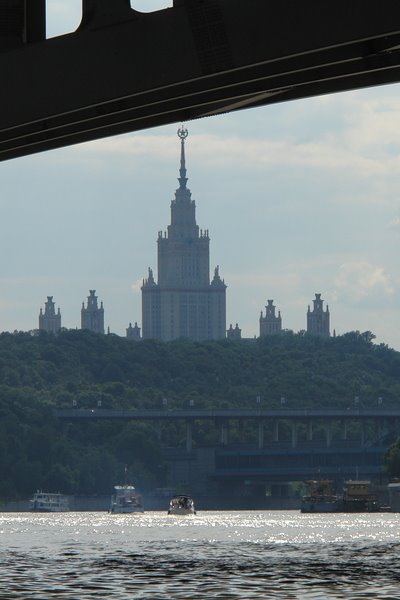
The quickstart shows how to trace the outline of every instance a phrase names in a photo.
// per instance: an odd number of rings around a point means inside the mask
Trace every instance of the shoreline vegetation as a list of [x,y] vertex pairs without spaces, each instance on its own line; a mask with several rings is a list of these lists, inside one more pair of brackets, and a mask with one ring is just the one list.
[[[108,494],[117,480],[123,480],[126,465],[141,490],[168,485],[168,475],[162,446],[151,424],[143,423],[106,421],[65,426],[53,417],[54,408],[107,408],[126,409],[167,407],[172,409],[193,406],[200,408],[254,408],[257,402],[264,408],[334,408],[383,406],[398,407],[400,398],[400,353],[383,344],[375,345],[372,332],[351,332],[332,338],[319,338],[303,333],[284,332],[280,335],[250,340],[228,340],[197,342],[182,339],[166,343],[153,340],[137,342],[113,335],[99,335],[83,330],[61,330],[58,336],[42,332],[1,333],[0,341],[0,501],[27,499],[35,489],[61,490],[67,494]],[[178,446],[184,434],[181,424],[171,424],[163,439],[163,445]],[[214,443],[213,434],[205,423],[200,423],[195,434],[198,445]],[[237,427],[236,439],[251,438],[252,431]],[[391,465],[400,465],[400,447]]]

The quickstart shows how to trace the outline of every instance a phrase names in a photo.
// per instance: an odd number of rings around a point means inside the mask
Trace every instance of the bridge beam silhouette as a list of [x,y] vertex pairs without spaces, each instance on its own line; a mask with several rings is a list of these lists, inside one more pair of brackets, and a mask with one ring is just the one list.
[[145,14],[131,8],[129,0],[83,0],[81,24],[75,32],[49,39],[45,35],[45,0],[3,0],[0,9],[0,71],[2,75],[2,92],[0,96],[0,161],[6,159],[114,135],[201,117],[324,94],[400,81],[400,5],[399,0],[322,2],[318,0],[281,0],[277,2],[252,0],[174,0],[172,8]]

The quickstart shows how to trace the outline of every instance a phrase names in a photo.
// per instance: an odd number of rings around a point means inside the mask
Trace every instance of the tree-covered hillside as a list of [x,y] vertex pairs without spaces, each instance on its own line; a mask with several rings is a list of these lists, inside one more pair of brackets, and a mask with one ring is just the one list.
[[166,472],[161,448],[149,424],[106,422],[74,425],[68,431],[51,416],[54,408],[77,406],[91,408],[101,402],[102,408],[160,408],[165,397],[169,408],[188,406],[189,402],[199,408],[216,407],[254,407],[258,396],[264,408],[279,407],[283,396],[287,407],[317,407],[324,408],[353,406],[357,396],[359,408],[376,405],[379,397],[384,406],[400,406],[400,354],[384,345],[373,345],[371,333],[352,332],[336,338],[324,339],[287,332],[279,336],[253,340],[209,342],[199,343],[187,340],[165,343],[154,341],[135,342],[112,335],[100,336],[87,331],[65,330],[58,335],[21,333],[0,334],[0,498],[27,497],[37,488],[60,490],[66,493],[109,493],[117,478],[121,479],[126,463],[141,486],[164,485]]

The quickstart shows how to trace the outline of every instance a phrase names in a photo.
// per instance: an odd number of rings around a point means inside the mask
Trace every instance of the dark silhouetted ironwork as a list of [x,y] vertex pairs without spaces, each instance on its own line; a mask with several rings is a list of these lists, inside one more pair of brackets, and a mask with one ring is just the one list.
[[346,90],[396,82],[400,80],[400,3],[396,0],[369,2],[362,0],[338,0],[331,2],[316,0],[174,0],[172,8],[144,14],[132,9],[129,0],[83,0],[82,22],[76,32],[45,40],[45,0],[3,0],[0,9],[0,66],[1,78],[0,115],[0,160],[104,137],[236,110]]

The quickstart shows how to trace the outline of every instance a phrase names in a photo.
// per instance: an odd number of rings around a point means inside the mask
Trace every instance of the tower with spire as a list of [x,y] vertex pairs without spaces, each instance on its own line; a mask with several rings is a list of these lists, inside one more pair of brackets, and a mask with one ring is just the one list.
[[89,290],[89,295],[87,298],[87,307],[84,306],[84,302],[82,302],[81,315],[81,329],[87,329],[96,333],[105,334],[104,325],[104,312],[103,303],[102,301],[99,308],[98,303],[98,299],[95,294],[95,290]]
[[55,303],[53,301],[53,296],[48,296],[45,305],[44,313],[41,307],[40,309],[39,320],[39,330],[45,331],[53,333],[57,333],[61,328],[61,318],[60,307],[56,313],[55,307]]
[[215,268],[213,277],[210,283],[210,271],[209,248],[210,240],[208,230],[200,230],[196,222],[195,203],[187,186],[187,176],[185,156],[185,141],[188,135],[188,130],[182,127],[177,131],[181,144],[180,166],[178,182],[179,186],[171,203],[171,222],[166,232],[159,231],[157,243],[158,247],[158,277],[157,283],[150,268],[147,279],[143,279],[142,292],[142,339],[156,338],[166,341],[178,338],[190,338],[196,340],[220,339],[226,336],[226,285],[219,273],[219,267]]
[[330,316],[328,304],[324,312],[323,305],[323,301],[320,293],[316,293],[313,302],[313,310],[311,311],[308,305],[307,318],[307,333],[324,337],[330,337]]
[[276,316],[275,312],[276,307],[273,304],[273,299],[268,299],[265,312],[265,317],[262,310],[259,321],[260,327],[260,337],[271,335],[275,335],[282,332],[282,322],[280,310]]

